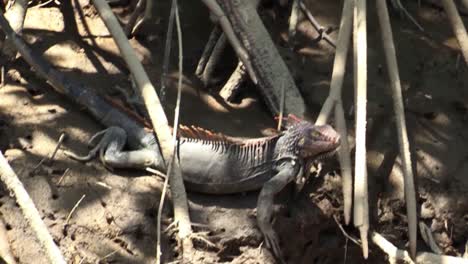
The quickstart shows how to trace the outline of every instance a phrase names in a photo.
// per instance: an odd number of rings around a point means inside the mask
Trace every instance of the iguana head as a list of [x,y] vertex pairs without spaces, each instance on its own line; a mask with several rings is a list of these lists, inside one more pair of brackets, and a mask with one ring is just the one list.
[[286,138],[288,152],[290,151],[301,158],[308,159],[321,159],[330,156],[335,153],[340,144],[340,135],[329,125],[316,126],[309,122],[305,121],[301,121],[294,124],[283,133]]

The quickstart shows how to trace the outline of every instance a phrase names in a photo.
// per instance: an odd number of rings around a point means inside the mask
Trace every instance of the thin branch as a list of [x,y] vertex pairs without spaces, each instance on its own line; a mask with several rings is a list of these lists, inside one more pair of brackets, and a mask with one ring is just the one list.
[[368,256],[368,237],[369,223],[367,177],[366,150],[366,118],[367,96],[367,41],[366,0],[356,0],[354,10],[354,57],[355,89],[356,121],[356,143],[355,166],[354,205],[354,225],[359,228],[362,243],[363,255],[366,260]]
[[135,8],[126,25],[124,31],[127,37],[130,37],[133,33],[135,26],[139,17],[144,10],[145,6],[145,0],[139,0],[136,5]]
[[[119,48],[120,52],[128,65],[136,83],[136,91],[144,101],[147,111],[149,115],[158,140],[159,141],[167,168],[173,156],[173,145],[171,133],[168,123],[168,121],[156,92],[134,50],[130,44],[112,11],[107,3],[103,0],[93,0],[94,4],[101,16],[104,22],[113,36]],[[187,237],[192,233],[190,222],[186,193],[180,170],[178,163],[174,163],[172,173],[167,175],[170,177],[171,190],[174,206],[174,217],[179,225],[179,231],[178,236],[185,242]],[[184,246],[188,245],[188,243],[184,243]]]
[[[66,264],[66,263],[59,249],[55,243],[45,224],[42,220],[40,215],[33,202],[19,179],[4,157],[2,152],[0,152],[0,178],[7,188],[14,196],[21,209],[26,220],[33,230],[37,240],[49,259],[50,263],[57,264]],[[5,19],[0,10],[0,20]],[[6,20],[1,23],[6,22]]]
[[329,95],[326,100],[316,121],[315,125],[321,125],[326,124],[333,108],[335,108],[335,117],[336,127],[341,137],[341,146],[338,152],[338,156],[341,168],[343,194],[344,198],[344,215],[345,223],[349,224],[351,218],[352,198],[352,180],[351,163],[349,145],[347,138],[347,131],[342,102],[342,88],[345,72],[347,55],[349,47],[351,33],[353,14],[353,1],[347,0],[343,4],[342,14],[338,36],[337,47],[335,55]]
[[325,28],[320,25],[306,6],[302,1],[298,1],[300,2],[300,7],[302,10],[304,12],[314,28],[320,34],[320,38],[323,39],[333,47],[336,48],[336,45],[334,40],[325,32]]
[[70,212],[67,217],[65,223],[65,225],[68,225],[69,221],[71,218],[71,217],[78,207],[83,200],[86,196],[84,193],[80,199],[79,199]]
[[[183,72],[183,57],[182,34],[177,0],[172,0],[172,5],[171,9],[175,9],[170,13],[174,12],[176,24],[178,41],[179,53],[179,70],[177,92],[177,97],[176,104],[174,112],[174,121],[173,125],[174,129],[172,136],[173,149],[173,153],[175,153],[177,144],[177,132],[179,124],[180,107],[181,97],[182,84]],[[169,177],[166,177],[161,195],[160,202],[157,214],[157,247],[156,262],[157,264],[161,263],[161,223],[162,215],[167,187],[169,182]],[[174,154],[169,164],[167,174],[170,175],[176,159]]]
[[410,264],[418,263],[419,264],[443,264],[447,263],[454,264],[468,264],[468,259],[444,255],[439,255],[427,252],[422,252],[418,253],[416,257],[414,263],[406,250],[399,249],[377,232],[371,232],[371,240],[383,251],[388,255],[390,259],[399,260],[403,261]]
[[380,24],[382,40],[386,59],[388,72],[392,90],[392,96],[396,120],[398,140],[400,148],[400,154],[402,161],[404,180],[405,197],[408,217],[408,228],[410,243],[410,252],[413,259],[416,255],[417,245],[417,219],[416,196],[412,166],[410,149],[407,130],[402,92],[395,47],[394,44],[392,31],[386,1],[384,0],[378,0],[376,5]]
[[166,87],[167,77],[169,69],[170,57],[172,45],[172,40],[173,30],[175,11],[175,4],[173,0],[171,8],[168,22],[168,26],[164,51],[162,70],[161,81],[160,79],[161,86],[160,90],[161,102],[164,103],[166,96],[167,89]]
[[464,57],[466,65],[468,65],[468,37],[466,29],[454,3],[453,0],[442,0],[443,6],[448,17],[458,42],[460,46],[461,51]]

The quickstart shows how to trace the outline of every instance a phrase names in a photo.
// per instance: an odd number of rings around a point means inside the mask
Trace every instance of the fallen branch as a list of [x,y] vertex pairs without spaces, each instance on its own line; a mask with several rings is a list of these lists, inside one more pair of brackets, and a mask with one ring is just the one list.
[[442,4],[448,17],[458,42],[460,46],[461,51],[465,60],[466,65],[468,65],[468,36],[464,25],[458,13],[455,3],[451,0],[442,0]]
[[315,123],[317,125],[321,125],[326,124],[332,110],[335,109],[335,117],[336,127],[341,137],[341,145],[338,151],[338,156],[341,168],[342,186],[344,201],[344,215],[345,223],[349,224],[351,218],[352,198],[352,181],[351,162],[346,124],[342,103],[342,88],[345,71],[347,55],[350,41],[353,13],[353,1],[345,1],[343,7],[338,36],[337,47],[335,55],[329,95],[326,100]]
[[[143,99],[148,112],[159,143],[161,147],[164,159],[167,167],[173,156],[173,145],[171,133],[168,123],[168,121],[156,92],[147,75],[141,63],[138,59],[135,53],[108,4],[103,0],[92,0],[100,15],[114,39],[136,82],[135,91]],[[183,181],[178,163],[174,163],[172,174],[167,176],[170,178],[171,190],[174,206],[174,219],[178,222],[179,228],[178,236],[182,241],[183,247],[190,247],[191,243],[188,237],[192,232],[188,210],[187,198]]]
[[416,263],[421,264],[444,264],[448,263],[453,264],[468,264],[468,259],[464,259],[462,258],[445,255],[439,255],[427,252],[421,252],[416,255],[415,261],[412,260],[407,251],[399,249],[377,232],[371,232],[371,240],[383,251],[388,255],[390,259],[397,260],[405,261],[407,263],[412,264]]
[[414,177],[412,169],[411,155],[406,124],[404,106],[397,60],[392,31],[387,6],[385,0],[378,0],[376,5],[380,24],[382,40],[387,64],[387,68],[392,90],[392,96],[396,121],[398,140],[400,148],[400,153],[404,178],[404,183],[406,206],[408,218],[408,228],[410,244],[410,252],[413,259],[416,255],[417,245],[417,219],[416,194],[414,184]]
[[[180,20],[177,0],[172,0],[171,14],[174,13],[176,22],[179,52],[179,71],[178,78],[177,95],[176,104],[174,112],[174,118],[172,138],[173,148],[173,153],[175,153],[177,144],[177,134],[179,123],[180,108],[181,96],[183,72],[183,55],[182,36]],[[161,263],[161,222],[165,199],[166,191],[169,181],[169,177],[166,177],[161,195],[160,203],[157,214],[157,247],[156,262],[157,264]],[[174,164],[178,162],[178,160],[173,154],[168,166],[167,175],[171,175]],[[187,250],[186,246],[183,250]]]
[[356,114],[356,133],[355,175],[354,194],[354,224],[360,231],[360,235],[362,243],[363,256],[366,260],[368,256],[368,237],[369,223],[368,200],[368,191],[366,149],[366,118],[367,96],[367,49],[366,4],[366,0],[356,0],[354,10],[354,57],[355,102]]
[[[33,230],[37,240],[49,259],[50,263],[57,264],[66,264],[66,263],[59,249],[55,243],[45,224],[42,220],[40,215],[33,202],[19,179],[4,157],[2,152],[0,152],[0,178],[10,192],[15,198],[22,211],[23,215]],[[4,20],[3,12],[2,14],[0,10],[0,20]],[[0,22],[2,25],[7,22],[6,20]]]

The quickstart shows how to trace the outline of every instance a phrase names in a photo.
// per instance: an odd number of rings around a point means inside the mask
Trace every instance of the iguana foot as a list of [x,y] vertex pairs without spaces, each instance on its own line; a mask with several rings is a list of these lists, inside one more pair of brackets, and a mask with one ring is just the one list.
[[110,127],[97,133],[90,139],[89,144],[93,144],[100,136],[99,142],[90,150],[88,154],[84,156],[80,156],[68,151],[64,154],[73,159],[86,162],[97,156],[98,152],[101,162],[108,168],[138,168],[143,169],[147,167],[153,167],[158,169],[162,168],[163,162],[162,158],[158,152],[150,149],[143,149],[132,151],[122,151],[126,144],[127,138],[126,131],[119,127]]
[[262,228],[262,232],[264,236],[264,240],[267,248],[269,248],[272,252],[275,257],[283,263],[282,251],[279,245],[279,239],[275,231],[271,228]]

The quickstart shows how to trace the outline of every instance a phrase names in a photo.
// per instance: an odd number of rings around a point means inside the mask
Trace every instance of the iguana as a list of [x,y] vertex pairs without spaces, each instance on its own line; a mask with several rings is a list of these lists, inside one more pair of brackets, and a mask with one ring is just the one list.
[[[265,238],[266,244],[277,257],[281,256],[278,239],[272,227],[273,207],[274,196],[289,183],[300,179],[310,168],[312,162],[332,155],[340,145],[340,136],[330,125],[316,126],[307,121],[297,120],[282,132],[272,136],[246,139],[226,136],[222,134],[216,134],[202,128],[181,126],[177,144],[176,154],[181,168],[184,181],[188,190],[204,193],[215,194],[228,194],[261,189],[257,204],[257,219],[258,225]],[[127,143],[127,137],[135,139],[139,136],[135,133],[133,121],[127,124],[128,119],[119,119],[112,123],[119,121],[120,126],[112,126],[98,133],[90,139],[91,143],[101,138],[98,144],[85,156],[78,156],[70,152],[65,152],[69,157],[87,162],[98,154],[102,163],[111,168],[141,168],[152,167],[163,171],[165,166],[156,142],[150,133],[146,134],[141,138],[150,145],[136,150],[124,150]],[[92,113],[102,113],[98,110],[90,109]]]
[[[273,207],[274,196],[289,183],[302,176],[313,161],[333,154],[340,145],[340,136],[330,125],[316,126],[307,121],[297,120],[285,130],[273,136],[251,139],[235,138],[213,133],[199,128],[182,128],[178,142],[176,154],[179,160],[184,180],[189,190],[206,193],[218,194],[231,193],[260,189],[257,206],[257,224],[265,237],[266,244],[277,257],[281,256],[278,239],[272,227]],[[157,169],[164,169],[162,156],[156,139],[152,132],[122,110],[115,107],[107,100],[100,96],[93,90],[71,79],[52,65],[40,55],[32,51],[26,43],[12,31],[4,17],[0,14],[0,25],[5,33],[15,44],[22,56],[36,71],[38,75],[48,80],[56,90],[85,109],[96,119],[108,128],[91,137],[91,142],[99,141],[89,154],[83,157],[68,153],[72,157],[83,160],[88,160],[99,154],[101,161],[107,166],[113,168],[138,168],[153,167]]]

